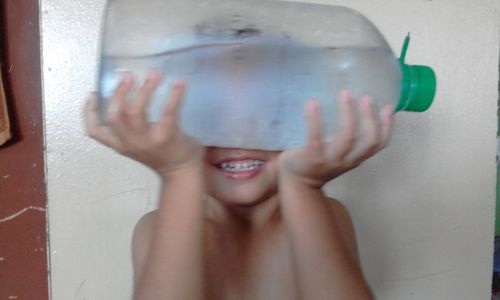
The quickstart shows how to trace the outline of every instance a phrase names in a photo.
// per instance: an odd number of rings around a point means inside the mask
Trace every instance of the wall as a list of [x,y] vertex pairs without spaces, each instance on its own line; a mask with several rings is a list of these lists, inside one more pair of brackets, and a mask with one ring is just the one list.
[[[499,47],[499,3],[494,0],[350,0],[335,0],[322,2],[348,5],[369,16],[380,29],[397,53],[407,32],[412,31],[413,44],[407,57],[408,62],[432,65],[439,76],[439,88],[435,105],[425,114],[398,114],[392,145],[380,155],[328,187],[329,193],[342,199],[351,211],[357,228],[363,263],[369,281],[379,299],[489,299],[491,277],[495,181],[496,88]],[[96,64],[100,24],[104,0],[73,1],[57,0],[42,0],[43,50],[43,64],[46,121],[52,288],[53,300],[78,299],[127,299],[131,289],[130,240],[133,227],[140,216],[153,208],[156,202],[158,182],[150,171],[89,140],[82,129],[81,111],[86,93],[95,88]]]
[[5,86],[14,138],[0,148],[0,299],[28,299],[45,300],[49,299],[48,280],[46,213],[47,198],[44,177],[45,166],[44,161],[44,151],[41,78],[39,35],[39,13],[37,0],[5,0],[0,2],[0,60]]

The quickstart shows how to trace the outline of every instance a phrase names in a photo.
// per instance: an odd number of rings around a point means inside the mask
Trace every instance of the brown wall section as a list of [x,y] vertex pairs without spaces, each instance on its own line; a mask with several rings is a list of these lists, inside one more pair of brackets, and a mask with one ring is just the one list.
[[0,0],[1,50],[1,66],[5,84],[13,129],[14,138],[0,149],[0,299],[49,300],[48,279],[46,219],[45,209],[47,203],[44,179],[44,160],[40,54],[40,45],[38,13],[38,0]]

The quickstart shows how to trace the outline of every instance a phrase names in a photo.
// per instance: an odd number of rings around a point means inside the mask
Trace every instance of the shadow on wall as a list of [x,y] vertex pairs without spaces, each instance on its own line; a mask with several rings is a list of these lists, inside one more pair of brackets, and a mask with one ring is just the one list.
[[497,115],[498,115],[497,147],[497,172],[496,195],[496,210],[495,231],[494,254],[493,276],[492,279],[492,300],[500,300],[500,165],[499,161],[500,155],[500,94],[500,63],[499,65],[499,75],[498,88],[499,94]]

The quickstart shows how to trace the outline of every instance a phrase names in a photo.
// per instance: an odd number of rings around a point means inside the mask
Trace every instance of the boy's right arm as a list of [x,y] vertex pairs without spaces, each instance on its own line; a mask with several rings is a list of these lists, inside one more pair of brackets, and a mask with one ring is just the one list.
[[[175,299],[201,299],[203,295],[203,255],[202,251],[203,233],[203,202],[202,198],[204,185],[202,175],[203,159],[203,148],[192,138],[183,134],[177,127],[177,115],[185,89],[184,83],[179,82],[173,87],[162,119],[156,123],[147,123],[145,110],[153,93],[162,78],[158,72],[152,72],[140,90],[134,102],[128,103],[127,98],[133,86],[133,81],[130,75],[125,76],[110,101],[107,117],[108,127],[102,126],[98,120],[95,99],[86,103],[86,124],[90,136],[120,153],[148,166],[158,173],[162,180],[160,205],[153,220],[145,219],[139,224],[135,233],[135,246],[136,282],[134,294],[134,300]],[[143,232],[151,236],[142,236]]]
[[[203,256],[203,211],[201,170],[193,169],[168,179],[168,183],[163,183],[159,208],[153,220],[143,219],[138,225],[134,235],[134,252],[135,276],[136,280],[134,300],[169,299],[202,299],[204,283]],[[145,236],[141,236],[144,232]]]
[[[332,211],[330,201],[326,198],[321,189],[325,184],[358,166],[384,148],[388,143],[392,126],[392,106],[385,107],[379,117],[374,107],[372,97],[366,96],[360,100],[360,117],[357,119],[355,103],[350,92],[345,91],[340,94],[339,103],[342,129],[335,140],[331,142],[323,142],[319,104],[316,100],[308,103],[306,111],[309,127],[307,145],[301,149],[288,150],[279,155],[279,188],[281,211],[292,249],[294,266],[302,299],[374,299],[360,267],[357,257],[354,230],[348,213],[340,204]],[[357,120],[364,128],[363,133],[357,137]]]

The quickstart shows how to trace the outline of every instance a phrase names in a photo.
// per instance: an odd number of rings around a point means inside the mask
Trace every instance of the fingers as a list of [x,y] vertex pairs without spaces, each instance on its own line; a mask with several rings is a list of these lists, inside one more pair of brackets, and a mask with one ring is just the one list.
[[130,104],[127,111],[129,119],[130,125],[135,128],[140,129],[147,125],[146,114],[146,110],[152,98],[153,93],[158,86],[162,78],[161,72],[155,70],[150,72],[144,83],[138,93],[137,97],[134,102]]
[[371,98],[362,98],[361,105],[363,128],[363,133],[359,140],[359,142],[354,150],[349,155],[348,160],[352,162],[352,164],[356,166],[374,155],[386,146],[389,140],[392,127],[392,123],[393,105],[387,106],[378,114]]
[[84,114],[84,118],[87,131],[90,135],[92,135],[97,132],[100,127],[100,123],[98,118],[97,109],[97,96],[95,92],[94,92],[89,95],[89,96],[86,102],[85,101]]
[[97,93],[92,93],[86,102],[84,111],[85,121],[86,128],[89,136],[94,139],[109,147],[116,147],[116,139],[101,123],[97,111]]
[[95,111],[95,101],[89,101],[86,106],[87,126],[89,129],[89,133],[93,138],[110,147],[115,148],[120,144],[128,140],[128,137],[133,133],[143,134],[147,128],[146,115],[146,108],[150,101],[152,95],[161,80],[161,74],[156,71],[152,71],[140,89],[137,96],[132,103],[128,103],[128,97],[134,86],[134,81],[132,75],[128,73],[124,74],[108,103],[108,109],[106,115],[106,120],[109,127],[106,127],[99,124],[99,120]]
[[178,79],[174,83],[170,91],[166,105],[164,111],[163,116],[159,123],[159,125],[163,130],[172,128],[177,126],[178,122],[178,113],[185,95],[186,85],[185,81]]
[[343,165],[347,166],[355,167],[381,150],[388,144],[392,128],[392,117],[394,110],[394,105],[385,106],[379,115],[371,96],[366,95],[362,97],[359,102],[359,124],[363,125],[360,131],[361,135],[358,137],[358,120],[357,111],[354,100],[350,91],[344,90],[339,95],[339,106],[340,125],[341,129],[335,140],[328,146],[327,156],[329,161],[337,163],[343,162]]
[[332,144],[329,149],[331,154],[338,160],[344,160],[347,155],[352,151],[356,143],[357,125],[357,117],[356,110],[353,97],[351,92],[347,90],[343,90],[339,95],[339,104],[340,126],[341,128],[340,132],[335,140]]
[[323,146],[322,136],[323,134],[321,125],[322,121],[320,109],[320,104],[318,100],[313,99],[306,103],[306,121],[308,125],[308,131],[307,138],[308,136],[307,146],[309,149],[314,151],[318,153],[322,150]]
[[108,122],[111,128],[116,132],[118,136],[123,136],[128,133],[132,132],[143,133],[149,127],[146,114],[147,107],[151,101],[153,94],[161,81],[162,77],[160,71],[151,71],[141,87],[133,101],[129,102],[127,99],[134,85],[132,76],[128,74],[123,75],[122,79],[109,103],[108,114]]
[[134,85],[133,79],[131,74],[127,73],[123,75],[121,80],[113,95],[109,101],[108,105],[107,120],[109,125],[114,132],[120,136],[123,135],[127,132],[127,117],[125,113],[127,109],[127,98]]
[[394,117],[393,119],[394,111],[394,105],[388,105],[382,109],[381,116],[381,127],[382,127],[381,131],[382,147],[386,147],[389,142],[392,133],[393,123]]
[[362,119],[363,127],[364,127],[362,140],[365,145],[369,151],[373,150],[377,150],[380,144],[381,140],[381,132],[379,116],[376,112],[376,107],[371,96],[364,96],[361,100],[361,109],[363,118]]

